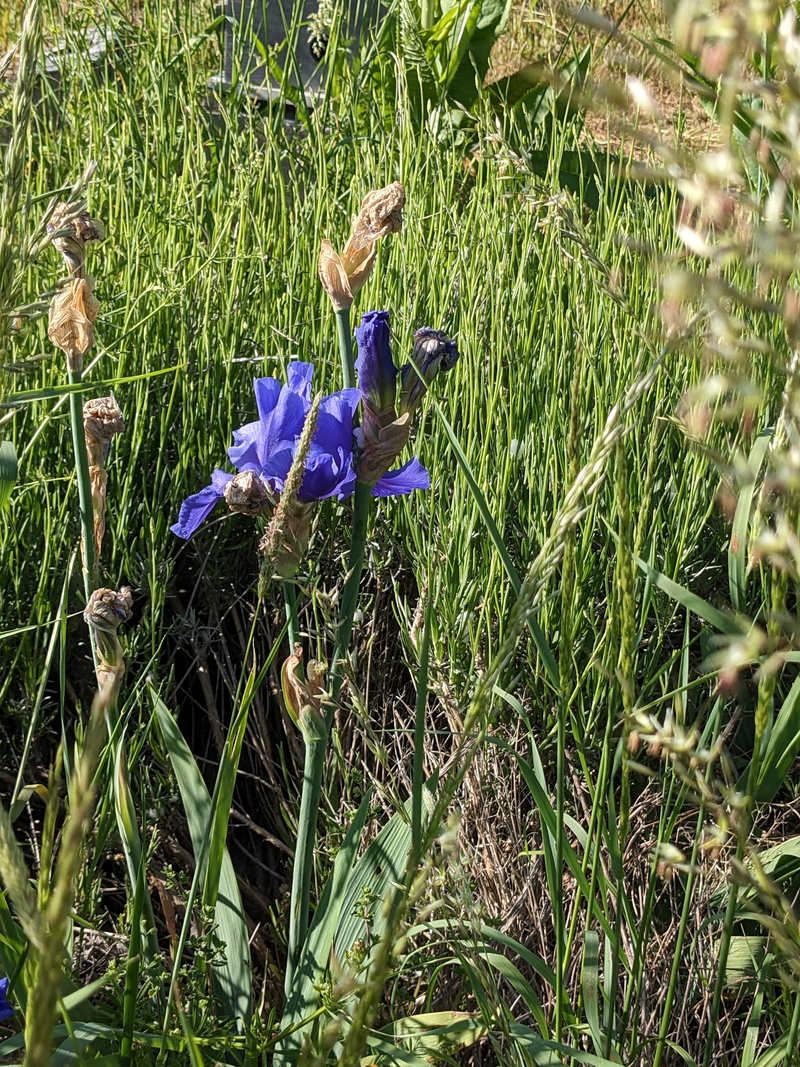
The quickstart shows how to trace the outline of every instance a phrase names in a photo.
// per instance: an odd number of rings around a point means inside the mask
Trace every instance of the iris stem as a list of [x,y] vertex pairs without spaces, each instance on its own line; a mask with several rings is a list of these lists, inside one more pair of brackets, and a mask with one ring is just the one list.
[[[72,433],[78,491],[82,546],[82,568],[85,596],[87,605],[93,592],[99,585],[98,561],[95,554],[94,519],[89,467],[84,431],[83,408],[80,391],[70,392],[69,400],[71,429]],[[79,370],[68,370],[69,385],[79,386],[83,378]],[[93,629],[89,628],[93,660],[96,670],[98,663],[96,645]]]
[[335,312],[337,331],[341,360],[343,383],[343,388],[353,388],[356,384],[352,334],[349,308],[345,308]]
[[290,655],[294,650],[294,646],[300,641],[300,637],[297,613],[296,594],[295,584],[291,581],[287,580],[283,582],[283,589],[287,622],[288,626],[288,640]]
[[351,637],[365,553],[367,528],[371,501],[371,487],[357,482],[354,503],[353,523],[347,573],[336,635],[336,641],[330,675],[330,697],[318,734],[310,730],[305,735],[305,763],[292,886],[285,991],[288,998],[308,930],[310,891],[316,834],[327,743],[344,678],[344,668]]

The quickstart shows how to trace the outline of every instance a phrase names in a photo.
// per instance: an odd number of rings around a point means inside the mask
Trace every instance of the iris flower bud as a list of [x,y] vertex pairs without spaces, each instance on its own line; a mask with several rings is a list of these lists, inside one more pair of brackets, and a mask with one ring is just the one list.
[[401,390],[399,408],[400,413],[409,412],[413,413],[430,385],[440,370],[446,372],[452,369],[458,360],[459,354],[456,344],[443,332],[427,327],[423,327],[415,332],[411,363],[405,365],[401,371]]

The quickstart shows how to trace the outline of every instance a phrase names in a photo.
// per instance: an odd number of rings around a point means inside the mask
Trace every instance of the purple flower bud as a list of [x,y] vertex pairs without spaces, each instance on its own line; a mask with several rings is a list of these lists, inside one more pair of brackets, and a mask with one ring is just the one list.
[[359,354],[355,364],[358,375],[359,386],[366,405],[379,415],[394,410],[398,370],[392,359],[390,347],[389,316],[386,311],[373,311],[363,315],[361,324],[355,331]]

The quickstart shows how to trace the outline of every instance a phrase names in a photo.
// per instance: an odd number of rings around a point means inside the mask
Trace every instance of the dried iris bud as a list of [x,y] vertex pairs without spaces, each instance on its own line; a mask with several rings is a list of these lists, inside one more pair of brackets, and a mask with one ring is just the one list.
[[366,281],[373,269],[378,239],[402,229],[403,219],[402,213],[406,200],[405,189],[401,183],[395,182],[381,189],[370,191],[362,202],[358,215],[354,217],[349,238],[340,257],[329,240],[322,240],[318,269],[321,282],[336,311],[350,308],[356,293]]
[[93,323],[99,311],[99,303],[92,293],[92,280],[87,277],[76,277],[54,296],[51,302],[49,314],[48,336],[53,343],[66,354],[69,371],[74,373],[82,371],[84,357],[94,344],[94,334]]
[[255,471],[246,470],[235,475],[225,486],[223,492],[225,501],[233,512],[256,516],[273,506],[274,498],[267,485]]

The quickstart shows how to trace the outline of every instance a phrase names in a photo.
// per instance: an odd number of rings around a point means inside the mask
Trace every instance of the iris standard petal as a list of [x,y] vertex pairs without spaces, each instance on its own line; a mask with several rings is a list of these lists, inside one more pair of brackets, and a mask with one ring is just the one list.
[[314,445],[333,454],[339,451],[352,452],[353,446],[353,421],[360,398],[360,391],[354,388],[342,390],[324,398],[321,402],[313,439]]
[[417,489],[429,489],[431,484],[429,474],[420,461],[415,457],[399,468],[388,472],[381,477],[372,489],[372,495],[378,497],[387,497],[407,494]]
[[233,476],[215,468],[212,477],[212,484],[199,492],[187,498],[181,505],[178,520],[171,528],[171,532],[184,539],[190,538],[212,511],[224,494],[224,486],[231,481]]
[[254,379],[253,383],[259,417],[259,421],[247,424],[233,433],[234,443],[228,450],[229,458],[239,471],[250,469],[261,472],[265,470],[274,454],[286,447],[293,446],[301,432],[309,409],[313,368],[311,364],[296,361],[288,365],[288,385],[283,386],[273,377]]
[[311,386],[313,374],[313,364],[300,361],[293,361],[288,364],[287,375],[287,387],[310,404],[311,400]]
[[392,359],[390,345],[389,318],[388,311],[373,311],[363,315],[361,324],[355,332],[359,352],[355,365],[358,375],[359,388],[369,406],[376,412],[384,412],[394,407],[398,371]]

